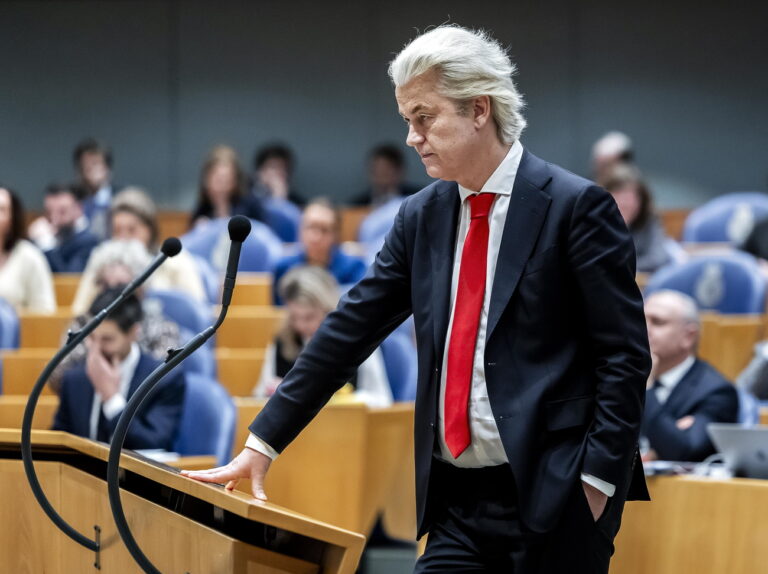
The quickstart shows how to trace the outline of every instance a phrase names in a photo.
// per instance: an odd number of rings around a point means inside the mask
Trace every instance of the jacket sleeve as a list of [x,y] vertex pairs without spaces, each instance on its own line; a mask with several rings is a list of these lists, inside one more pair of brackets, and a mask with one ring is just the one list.
[[735,389],[728,383],[721,386],[705,397],[689,415],[694,417],[694,425],[684,430],[679,429],[676,424],[679,417],[658,407],[658,401],[653,393],[649,393],[646,399],[648,412],[644,426],[644,433],[661,460],[700,462],[715,451],[707,432],[707,425],[712,422],[736,423],[738,415],[738,397]]
[[588,186],[579,194],[573,209],[568,238],[569,265],[574,278],[582,311],[588,354],[584,359],[590,361],[596,389],[594,421],[588,433],[582,471],[614,485],[625,484],[632,463],[641,426],[646,383],[651,364],[642,299],[635,280],[635,252],[632,240],[611,196],[598,186]]
[[410,268],[407,255],[405,231],[405,211],[409,201],[405,199],[379,254],[363,279],[343,296],[336,310],[330,313],[268,402],[249,428],[251,432],[278,452],[282,451],[302,430],[340,387],[353,376],[359,365],[367,358],[386,336],[411,314]]
[[[125,440],[125,447],[132,449],[150,449],[159,448],[171,450],[183,409],[185,389],[184,375],[180,373],[162,380],[148,397],[131,422]],[[121,416],[116,416],[108,421],[109,434],[111,439]]]

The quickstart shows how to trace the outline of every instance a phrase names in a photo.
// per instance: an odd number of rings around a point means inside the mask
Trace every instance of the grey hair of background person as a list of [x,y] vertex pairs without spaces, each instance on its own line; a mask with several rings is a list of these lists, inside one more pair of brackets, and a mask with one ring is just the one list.
[[516,71],[516,67],[501,44],[482,30],[471,30],[454,25],[442,25],[419,36],[406,45],[390,64],[389,75],[396,87],[405,85],[416,77],[432,71],[438,74],[439,90],[442,95],[461,103],[483,95],[491,99],[491,107],[499,138],[504,144],[511,144],[518,140],[526,125],[526,121],[521,112],[525,103],[512,78]]
[[652,293],[646,300],[649,301],[653,298],[662,297],[670,298],[675,300],[680,314],[680,318],[685,322],[695,324],[699,331],[701,323],[698,306],[695,300],[687,294],[676,290],[664,289]]

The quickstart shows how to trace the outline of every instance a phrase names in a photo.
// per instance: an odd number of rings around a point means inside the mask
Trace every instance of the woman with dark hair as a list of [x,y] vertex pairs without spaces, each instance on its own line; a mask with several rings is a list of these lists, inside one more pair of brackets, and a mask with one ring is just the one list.
[[253,195],[245,193],[245,176],[235,150],[227,146],[218,146],[209,153],[201,171],[199,195],[198,203],[191,216],[190,226],[193,227],[208,220],[216,218],[226,218],[235,215],[243,215],[249,218],[265,222],[265,213],[260,200]]
[[670,261],[671,257],[668,248],[669,239],[665,234],[661,224],[653,209],[652,195],[636,167],[626,164],[616,164],[608,170],[605,177],[600,183],[613,197],[630,232],[635,244],[638,272],[653,272]]
[[25,238],[25,222],[23,206],[18,196],[10,188],[0,185],[0,297],[6,300],[19,310],[47,313],[56,311],[56,303],[51,272],[48,262],[40,250]]

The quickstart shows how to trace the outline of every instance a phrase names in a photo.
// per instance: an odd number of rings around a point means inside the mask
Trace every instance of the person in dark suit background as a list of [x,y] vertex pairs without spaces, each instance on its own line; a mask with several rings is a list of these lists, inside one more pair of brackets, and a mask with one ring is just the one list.
[[648,440],[648,450],[643,455],[644,460],[702,461],[715,451],[707,432],[707,425],[712,422],[737,423],[739,405],[737,393],[733,384],[706,362],[695,357],[700,334],[700,323],[696,302],[690,297],[677,291],[665,290],[650,294],[645,304],[645,309],[653,366],[649,380],[641,434]]
[[[142,315],[141,303],[132,294],[96,328],[86,341],[88,350],[85,362],[64,373],[60,388],[60,404],[52,428],[108,443],[115,430],[121,412],[142,381],[159,365],[159,361],[141,352],[136,342]],[[171,449],[181,416],[186,383],[181,373],[169,374],[160,384],[160,388],[148,397],[130,426],[125,443],[127,449]],[[92,317],[113,301],[122,290],[122,286],[103,291],[93,302],[89,313]]]
[[99,243],[101,239],[91,232],[80,201],[75,190],[70,186],[51,184],[46,189],[44,201],[44,215],[33,221],[28,230],[30,238],[43,250],[53,273],[82,273],[92,251]]
[[290,443],[366,357],[398,325],[413,313],[418,348],[419,374],[414,423],[418,536],[430,535],[415,572],[606,573],[625,498],[648,498],[637,446],[646,384],[651,365],[641,297],[634,279],[636,253],[613,198],[598,186],[534,156],[520,144],[522,99],[513,82],[514,66],[500,44],[484,33],[442,25],[415,39],[389,64],[399,110],[409,127],[406,143],[418,152],[430,176],[440,180],[405,200],[371,269],[327,318],[251,426],[246,448],[226,467],[184,474],[200,481],[223,482],[231,489],[243,478],[251,479],[254,496],[265,500],[263,481],[272,459]]
[[351,200],[349,205],[378,207],[393,199],[415,194],[421,188],[405,182],[405,157],[398,146],[391,144],[382,144],[377,146],[369,153],[368,162],[368,177],[369,187]]

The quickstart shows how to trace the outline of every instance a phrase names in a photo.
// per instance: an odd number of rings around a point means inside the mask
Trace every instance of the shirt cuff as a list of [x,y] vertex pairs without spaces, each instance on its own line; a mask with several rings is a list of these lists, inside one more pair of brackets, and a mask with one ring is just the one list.
[[272,460],[276,459],[279,453],[262,440],[253,434],[250,433],[245,445],[246,447],[256,451],[268,457]]
[[581,480],[597,489],[607,496],[612,497],[615,493],[616,486],[600,479],[592,475],[585,473],[581,473]]
[[122,394],[117,393],[103,403],[102,410],[105,417],[109,420],[111,420],[121,413],[124,409],[126,405],[126,401]]

